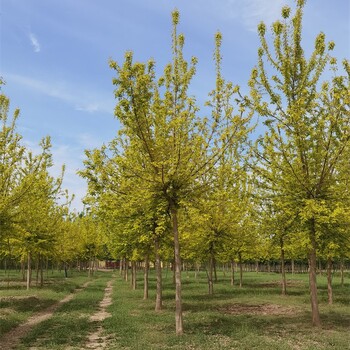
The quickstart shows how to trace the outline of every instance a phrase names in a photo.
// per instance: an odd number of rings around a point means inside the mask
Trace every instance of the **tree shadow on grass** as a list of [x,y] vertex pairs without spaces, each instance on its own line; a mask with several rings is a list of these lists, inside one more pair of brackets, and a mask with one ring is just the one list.
[[33,312],[40,311],[54,304],[57,301],[53,299],[40,299],[36,297],[32,296],[25,296],[21,297],[9,297],[3,298],[0,302],[0,308],[9,308],[15,311],[20,312]]

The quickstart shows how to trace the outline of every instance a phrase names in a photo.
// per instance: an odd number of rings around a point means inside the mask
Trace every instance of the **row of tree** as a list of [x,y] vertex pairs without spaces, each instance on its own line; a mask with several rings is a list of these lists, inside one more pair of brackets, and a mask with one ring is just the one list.
[[[43,269],[54,264],[65,269],[72,264],[83,263],[87,266],[97,257],[106,256],[105,243],[97,224],[88,216],[69,213],[69,206],[71,199],[66,191],[62,189],[62,183],[64,171],[56,178],[49,173],[53,165],[50,137],[46,137],[40,142],[41,151],[34,155],[25,145],[20,134],[16,131],[16,125],[19,115],[19,109],[15,110],[12,117],[9,115],[10,100],[1,92],[0,97],[0,120],[1,124],[0,133],[0,260],[5,269],[20,265],[28,288],[30,287],[33,267],[37,269],[37,283],[40,275],[40,284],[43,284]],[[0,86],[4,84],[2,80]]]
[[[176,295],[176,334],[183,334],[181,290],[181,259],[199,263],[207,260],[209,288],[211,293],[215,261],[232,262],[247,259],[270,259],[277,245],[284,275],[284,258],[307,258],[309,262],[310,295],[313,325],[320,326],[317,294],[316,271],[317,255],[322,256],[330,266],[335,259],[349,259],[349,215],[350,97],[350,64],[345,59],[342,68],[331,54],[335,43],[327,43],[323,32],[318,35],[309,58],[305,56],[302,46],[302,20],[304,1],[298,0],[293,15],[289,7],[282,7],[282,19],[272,25],[271,36],[267,36],[266,26],[262,22],[258,28],[261,45],[258,50],[258,64],[252,69],[248,95],[244,95],[239,87],[224,79],[221,72],[221,33],[216,33],[214,58],[216,77],[216,84],[203,111],[207,116],[202,115],[195,97],[189,94],[190,83],[196,72],[197,59],[193,57],[188,61],[183,56],[184,36],[178,33],[179,11],[172,12],[172,60],[158,77],[154,60],[143,63],[134,61],[133,52],[126,52],[123,65],[111,60],[110,65],[117,75],[114,79],[116,104],[115,115],[121,125],[118,136],[103,148],[86,151],[85,169],[79,173],[88,180],[88,194],[85,199],[96,219],[101,222],[109,236],[109,248],[113,255],[134,261],[144,259],[147,266],[151,253],[156,262],[157,276],[157,309],[161,308],[161,287],[160,258],[174,260]],[[257,120],[262,135],[253,140],[253,120]]]

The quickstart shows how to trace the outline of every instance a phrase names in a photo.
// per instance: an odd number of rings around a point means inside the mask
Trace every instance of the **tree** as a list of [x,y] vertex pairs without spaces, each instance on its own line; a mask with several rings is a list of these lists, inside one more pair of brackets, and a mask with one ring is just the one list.
[[113,82],[116,87],[115,96],[118,101],[115,110],[115,115],[121,123],[120,137],[117,141],[120,155],[119,163],[125,177],[139,177],[153,196],[166,201],[171,221],[174,244],[176,290],[176,334],[183,334],[181,290],[181,267],[178,214],[184,199],[195,196],[196,191],[201,190],[206,186],[205,177],[218,162],[225,151],[247,129],[242,127],[248,120],[242,117],[244,110],[243,105],[235,115],[232,107],[228,102],[238,89],[230,83],[226,83],[221,76],[220,54],[221,34],[216,35],[216,54],[217,72],[216,89],[211,95],[216,102],[212,116],[208,118],[199,117],[195,99],[187,95],[191,80],[195,73],[197,58],[192,58],[190,63],[186,61],[183,55],[184,36],[176,34],[179,21],[179,11],[174,11],[172,15],[173,23],[172,43],[173,61],[164,68],[164,74],[157,81],[154,61],[150,61],[146,64],[134,62],[132,52],[126,52],[124,64],[120,67],[115,61],[110,61],[111,68],[115,70],[117,75]]
[[[282,9],[283,20],[275,22],[272,27],[273,49],[271,49],[266,36],[266,26],[262,22],[258,28],[261,45],[258,51],[258,66],[253,69],[250,82],[251,92],[251,105],[255,112],[265,119],[266,133],[257,141],[256,154],[260,164],[255,169],[259,177],[263,178],[272,191],[282,196],[299,210],[298,216],[308,249],[309,263],[310,296],[312,312],[312,323],[316,326],[320,326],[320,319],[318,305],[316,275],[316,252],[321,239],[320,234],[321,217],[325,210],[332,210],[332,202],[336,201],[333,189],[344,182],[340,176],[339,167],[349,147],[350,136],[349,89],[349,63],[344,61],[344,77],[337,72],[337,61],[329,55],[334,47],[334,42],[326,43],[324,33],[320,33],[315,40],[315,47],[309,58],[306,58],[302,46],[302,21],[304,0],[298,0],[295,15],[291,18],[291,10],[288,6]],[[334,75],[330,81],[322,83],[322,75],[329,66]],[[266,63],[272,67],[268,69]]]

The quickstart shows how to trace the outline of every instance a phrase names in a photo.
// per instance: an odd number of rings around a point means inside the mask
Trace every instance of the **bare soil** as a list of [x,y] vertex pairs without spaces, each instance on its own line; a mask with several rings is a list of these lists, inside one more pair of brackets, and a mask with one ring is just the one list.
[[232,304],[226,306],[219,309],[222,313],[229,314],[235,314],[240,315],[238,314],[259,315],[295,315],[299,312],[296,308],[288,307],[272,304],[260,304],[256,305],[246,304]]
[[108,343],[108,337],[102,335],[103,330],[101,322],[112,315],[106,310],[108,306],[112,304],[112,293],[113,289],[112,284],[112,279],[107,284],[104,296],[99,305],[99,310],[94,314],[90,317],[90,321],[99,323],[96,330],[88,335],[87,343],[86,344],[86,348],[91,349],[103,349],[107,347]]

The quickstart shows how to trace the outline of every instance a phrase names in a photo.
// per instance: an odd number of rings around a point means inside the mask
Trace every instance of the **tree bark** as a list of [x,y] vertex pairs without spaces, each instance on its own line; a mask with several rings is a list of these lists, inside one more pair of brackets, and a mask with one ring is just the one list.
[[181,280],[181,258],[180,253],[179,234],[178,229],[177,210],[174,204],[171,209],[171,214],[173,227],[174,241],[174,246],[175,268],[175,284],[176,288],[175,299],[175,315],[176,331],[176,335],[183,335],[183,323],[182,304],[182,300],[181,293],[182,289]]
[[280,239],[281,257],[281,266],[282,284],[282,295],[286,295],[287,293],[287,286],[285,268],[285,259],[284,244],[282,236]]
[[239,263],[240,275],[240,279],[239,288],[242,288],[243,280],[243,273],[242,258],[241,253],[239,253]]
[[312,318],[312,322],[313,326],[320,327],[321,323],[318,304],[317,285],[317,279],[316,274],[317,270],[316,241],[316,236],[315,219],[311,219],[310,226],[310,234],[311,248],[309,254],[309,274],[310,296],[311,304]]
[[235,285],[234,284],[234,276],[235,278],[234,273],[234,262],[232,259],[231,264],[231,286]]
[[149,268],[149,258],[148,253],[145,257],[144,275],[144,294],[143,298],[144,300],[148,299],[149,295],[149,282],[148,278]]
[[333,304],[333,298],[332,281],[332,259],[330,258],[328,258],[327,263],[327,284],[328,300],[328,304],[331,305]]
[[31,254],[28,250],[27,259],[27,283],[26,287],[28,291],[30,289],[31,281]]
[[208,293],[209,295],[213,295],[213,278],[214,262],[214,258],[212,253],[210,254],[209,263],[208,280]]
[[131,282],[132,286],[132,290],[136,290],[137,286],[137,279],[136,262],[134,261],[131,262],[132,270],[132,277]]
[[217,267],[216,260],[214,255],[214,253],[212,257],[213,259],[213,268],[214,276],[214,280],[217,284],[218,281],[217,274]]
[[341,261],[340,269],[341,277],[341,287],[344,287],[344,258],[342,258]]
[[156,277],[156,298],[155,311],[159,311],[162,310],[162,269],[159,251],[159,237],[155,237],[155,257]]
[[129,263],[128,259],[125,258],[124,261],[124,279],[127,283],[128,281],[128,267]]
[[44,270],[43,266],[44,262],[42,257],[40,260],[40,287],[43,287],[44,283]]

